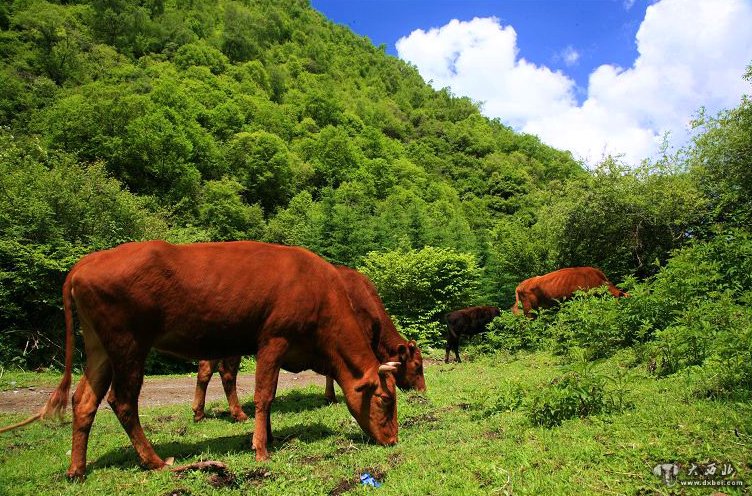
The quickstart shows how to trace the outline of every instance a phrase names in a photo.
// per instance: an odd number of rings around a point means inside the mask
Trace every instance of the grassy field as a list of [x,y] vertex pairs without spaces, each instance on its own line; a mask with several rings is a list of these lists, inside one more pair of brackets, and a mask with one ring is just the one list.
[[[224,403],[212,403],[208,420],[194,425],[189,405],[144,409],[141,422],[160,456],[175,456],[177,464],[206,459],[222,460],[229,466],[229,474],[149,472],[141,469],[126,435],[109,409],[100,411],[93,427],[89,448],[88,478],[83,484],[67,482],[64,477],[70,448],[70,424],[39,423],[0,436],[0,493],[9,495],[72,494],[183,494],[317,494],[370,493],[386,495],[529,494],[533,495],[590,494],[712,494],[712,488],[667,487],[651,470],[658,463],[679,462],[684,473],[691,463],[732,463],[738,479],[752,483],[752,404],[697,399],[688,393],[688,378],[680,375],[657,380],[642,368],[626,369],[627,359],[617,357],[597,365],[588,373],[621,378],[607,381],[607,393],[622,405],[617,411],[568,420],[551,429],[532,425],[527,398],[557,382],[563,371],[556,357],[543,353],[532,354],[483,356],[460,364],[431,363],[426,369],[428,394],[399,394],[400,441],[395,447],[379,447],[365,439],[343,403],[327,406],[318,387],[290,390],[279,395],[273,407],[272,420],[276,440],[270,463],[256,463],[249,444],[253,423],[237,424],[230,422]],[[358,474],[369,472],[384,484],[378,489],[359,486]],[[0,425],[20,420],[22,416],[2,414]],[[742,488],[717,488],[724,494],[745,494]],[[243,398],[247,412],[252,412],[251,398]]]

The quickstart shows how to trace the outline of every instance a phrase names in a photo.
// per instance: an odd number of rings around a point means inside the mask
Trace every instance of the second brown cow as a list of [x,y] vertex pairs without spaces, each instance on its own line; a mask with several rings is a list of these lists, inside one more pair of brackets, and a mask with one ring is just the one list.
[[[395,375],[398,388],[405,390],[413,389],[424,392],[426,388],[423,372],[423,363],[421,353],[414,340],[408,341],[399,334],[386,311],[375,286],[364,274],[345,266],[335,266],[345,286],[357,318],[377,357],[384,362],[399,362]],[[220,360],[207,360],[199,362],[196,389],[193,405],[194,420],[199,421],[204,418],[206,390],[212,375],[218,369],[229,406],[231,416],[238,421],[243,421],[248,418],[239,404],[236,387],[236,380],[241,357],[236,356]],[[325,396],[329,402],[335,402],[334,380],[328,375]]]
[[624,297],[629,295],[612,284],[600,269],[592,267],[572,267],[562,269],[540,276],[536,276],[522,281],[516,288],[516,301],[511,309],[515,314],[519,314],[521,305],[525,316],[531,317],[531,312],[540,308],[549,308],[561,301],[568,299],[578,290],[586,290],[606,286],[609,292],[615,297]]

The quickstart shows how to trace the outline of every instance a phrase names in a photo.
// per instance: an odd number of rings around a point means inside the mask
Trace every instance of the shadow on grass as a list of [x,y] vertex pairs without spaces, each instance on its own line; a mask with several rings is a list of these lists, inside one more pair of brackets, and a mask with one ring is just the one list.
[[[220,460],[224,455],[245,452],[251,457],[255,456],[251,444],[253,423],[249,423],[249,433],[207,439],[194,442],[176,441],[157,443],[153,445],[156,452],[164,459],[168,457],[174,457],[177,464],[203,453],[210,452]],[[337,434],[321,423],[306,423],[273,430],[274,442],[270,448],[270,455],[274,458],[274,453],[285,446],[290,440],[294,439],[305,442],[311,442]],[[110,467],[116,467],[122,469],[129,469],[139,466],[137,455],[131,445],[114,448],[87,465],[87,472]]]
[[[324,397],[323,390],[319,393],[307,391],[291,390],[275,398],[272,405],[272,415],[274,412],[283,413],[299,413],[305,411],[310,411],[327,406],[329,404]],[[226,406],[220,412],[213,409],[207,409],[205,416],[206,419],[220,419],[235,422]],[[249,400],[241,405],[242,409],[249,417],[249,422],[252,422],[255,410],[255,404],[253,400]]]

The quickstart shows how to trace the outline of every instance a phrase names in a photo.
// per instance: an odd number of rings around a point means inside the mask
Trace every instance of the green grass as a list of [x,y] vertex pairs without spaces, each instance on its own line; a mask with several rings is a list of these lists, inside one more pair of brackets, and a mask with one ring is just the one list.
[[[540,353],[510,357],[500,354],[461,364],[430,364],[426,369],[428,394],[399,394],[400,441],[395,447],[381,447],[367,441],[343,404],[325,405],[320,387],[283,391],[273,405],[272,424],[277,442],[271,452],[271,462],[257,464],[249,445],[253,423],[237,424],[230,422],[223,402],[210,404],[208,420],[194,425],[189,404],[145,409],[141,417],[147,433],[161,457],[175,456],[177,465],[208,458],[225,461],[234,477],[212,482],[211,475],[197,471],[180,477],[168,472],[150,472],[139,469],[132,446],[111,411],[103,409],[98,414],[90,437],[88,479],[82,484],[65,481],[70,445],[70,424],[39,423],[0,436],[0,494],[143,494],[164,495],[180,489],[185,494],[338,494],[349,488],[355,495],[373,491],[355,484],[357,474],[367,470],[384,482],[375,495],[424,494],[528,494],[532,495],[605,494],[711,494],[710,489],[668,488],[651,472],[656,463],[717,461],[733,463],[741,479],[752,483],[752,403],[699,400],[687,393],[687,379],[680,375],[658,380],[639,369],[628,370],[625,402],[634,406],[621,412],[568,420],[556,428],[531,427],[524,401],[563,373],[554,356]],[[620,366],[617,358],[596,365],[594,373],[610,374]],[[0,415],[0,426],[22,419],[20,415]],[[523,394],[522,402],[509,401],[510,392]],[[725,494],[743,494],[739,489],[719,488]],[[243,398],[247,412],[252,412],[251,398]]]

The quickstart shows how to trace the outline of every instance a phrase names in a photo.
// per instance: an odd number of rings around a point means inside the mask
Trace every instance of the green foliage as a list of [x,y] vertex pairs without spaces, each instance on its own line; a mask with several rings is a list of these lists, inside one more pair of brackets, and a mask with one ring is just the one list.
[[192,66],[205,66],[209,68],[213,74],[220,74],[224,72],[228,65],[228,59],[222,52],[203,41],[199,41],[181,46],[177,51],[174,57],[174,62],[177,67],[184,70]]
[[[543,348],[553,343],[561,354],[583,349],[592,357],[607,356],[634,343],[647,353],[658,353],[648,344],[657,335],[675,350],[676,367],[703,367],[677,344],[683,335],[703,336],[688,314],[721,297],[736,305],[752,284],[750,226],[750,101],[713,118],[700,114],[694,147],[633,169],[611,158],[589,173],[567,153],[552,149],[533,136],[518,134],[498,120],[485,119],[473,101],[430,88],[415,69],[340,26],[333,25],[303,1],[164,0],[23,0],[0,5],[0,124],[8,147],[2,167],[13,170],[0,180],[10,193],[3,198],[2,320],[12,332],[36,333],[35,343],[55,333],[61,324],[53,314],[62,274],[80,255],[131,239],[160,237],[179,242],[251,238],[306,246],[331,261],[357,267],[394,253],[396,266],[372,266],[405,332],[437,344],[443,331],[442,312],[478,302],[507,308],[514,300],[514,287],[523,279],[568,265],[598,265],[616,284],[633,274],[643,280],[626,284],[634,297],[616,302],[608,298],[578,298],[533,322],[502,316],[478,350]],[[453,266],[417,260],[427,248],[473,259]],[[715,344],[701,345],[703,364],[715,360]],[[2,338],[0,348],[16,350],[21,342]],[[39,364],[53,359],[50,354],[28,360]]]
[[530,395],[524,404],[531,424],[550,428],[558,426],[565,420],[576,418],[582,418],[601,413],[619,413],[634,405],[624,397],[628,394],[631,381],[624,369],[617,369],[615,374],[600,373],[596,371],[593,363],[581,355],[565,374],[554,379],[551,384]]
[[123,190],[119,182],[108,176],[101,163],[84,166],[65,153],[46,153],[37,142],[16,138],[5,130],[0,130],[0,326],[5,330],[0,345],[0,362],[21,358],[19,365],[32,366],[48,363],[63,343],[60,289],[67,270],[82,256],[89,252],[110,247],[130,240],[163,237],[168,227],[160,215],[150,212],[151,204],[148,198],[135,196]]
[[548,335],[547,327],[550,323],[549,315],[541,316],[534,320],[529,319],[521,315],[515,315],[511,312],[502,311],[499,317],[495,318],[489,325],[489,331],[483,335],[483,339],[479,346],[488,353],[498,350],[504,350],[515,352],[522,350],[533,350],[542,348]]
[[560,308],[551,324],[549,331],[551,334],[555,350],[560,353],[565,353],[575,349],[583,350],[587,359],[592,360],[612,355],[616,350],[645,340],[644,329],[635,323],[628,307],[631,299],[617,299],[612,297],[604,286],[587,292],[577,292],[572,299]]
[[[752,222],[752,142],[752,100],[746,95],[738,107],[720,114],[716,117],[709,116],[702,112],[694,124],[700,132],[697,136],[689,162],[692,166],[692,173],[700,188],[708,199],[713,221],[732,226],[748,229]],[[745,79],[752,84],[752,70],[748,69]]]
[[262,131],[251,133],[240,133],[234,136],[228,144],[226,157],[230,171],[234,174],[247,190],[246,198],[252,202],[258,202],[265,212],[272,213],[277,206],[286,205],[292,195],[292,186],[293,174],[291,162],[292,158],[285,144],[277,135]]
[[440,322],[446,312],[471,305],[477,287],[479,274],[474,257],[470,254],[457,252],[453,250],[433,247],[426,247],[420,250],[398,250],[387,252],[372,252],[367,255],[359,269],[374,282],[388,311],[400,324],[405,334],[412,338],[420,339],[429,344],[439,344],[445,326]]
[[259,206],[250,206],[244,203],[240,195],[243,189],[242,185],[230,179],[225,178],[218,181],[209,181],[205,183],[202,195],[202,201],[198,208],[198,218],[201,225],[206,226],[211,240],[216,241],[254,239],[263,239],[265,228],[262,210]]
[[610,159],[603,162],[591,177],[581,183],[575,182],[570,184],[562,197],[547,207],[541,215],[541,226],[552,245],[552,255],[558,267],[573,266],[597,266],[611,278],[618,280],[630,274],[646,276],[654,272],[656,262],[665,263],[672,249],[679,247],[689,239],[693,227],[704,218],[705,200],[686,174],[681,174],[674,165],[666,161],[632,170]]
[[593,374],[583,375],[571,373],[563,376],[547,387],[534,394],[529,401],[528,408],[528,416],[532,424],[550,428],[558,426],[565,420],[576,418],[581,418],[600,413],[604,408],[604,394],[605,382],[602,377]]

